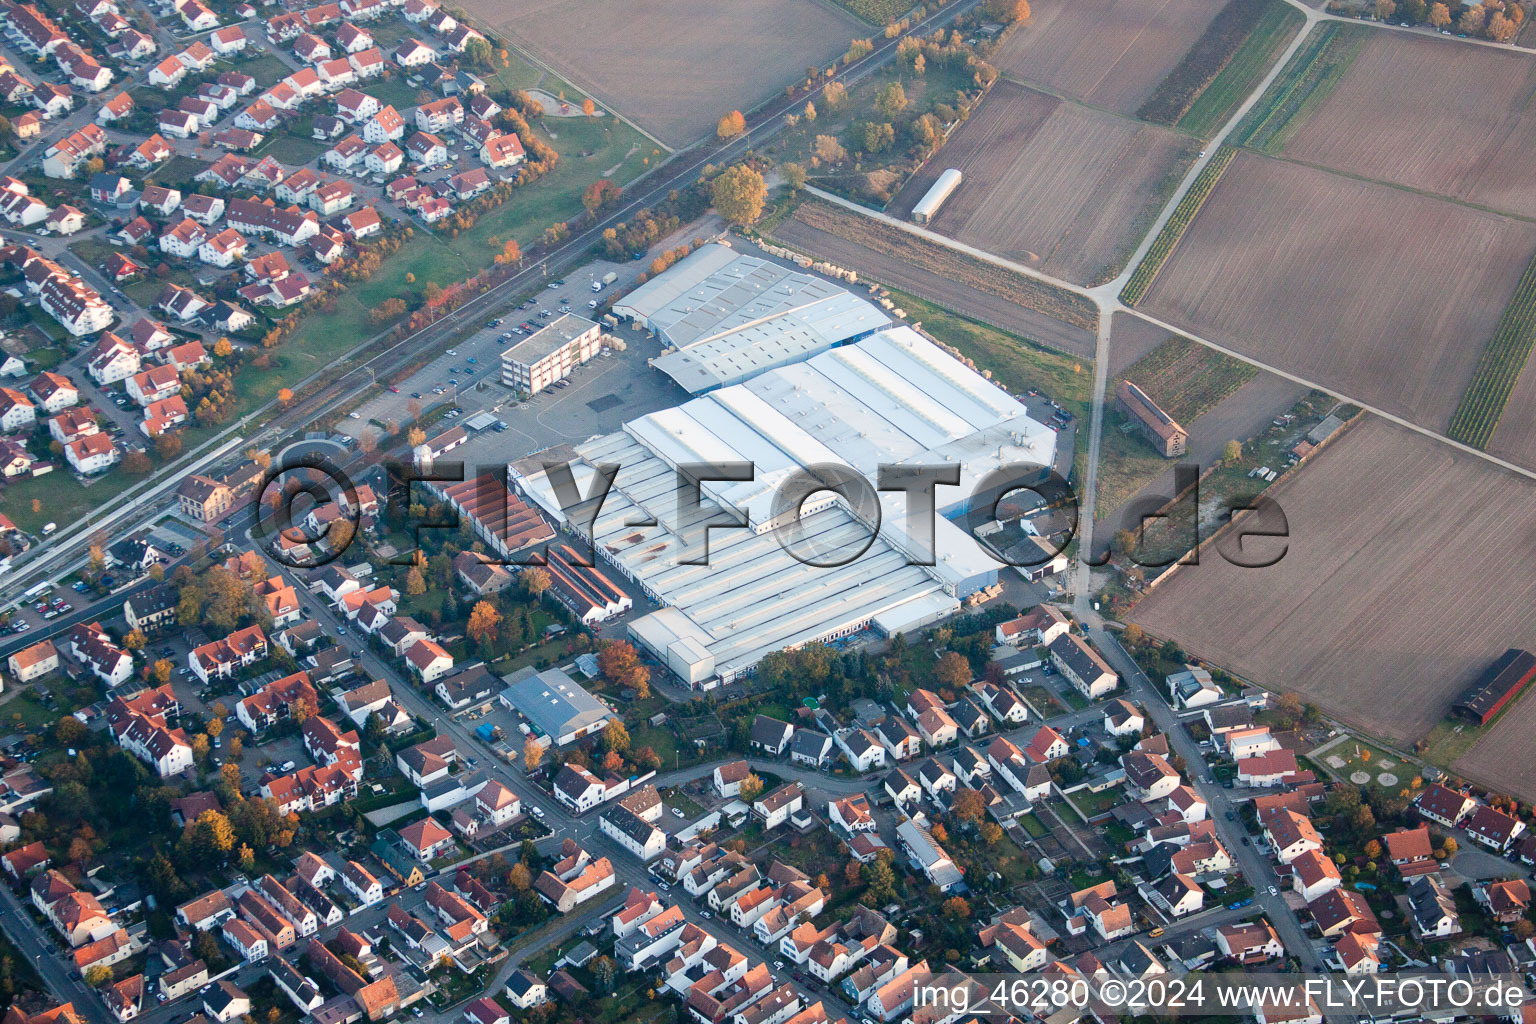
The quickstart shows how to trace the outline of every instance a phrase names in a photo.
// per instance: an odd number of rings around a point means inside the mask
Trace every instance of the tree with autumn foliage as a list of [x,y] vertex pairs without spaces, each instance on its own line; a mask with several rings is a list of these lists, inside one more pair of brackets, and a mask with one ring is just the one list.
[[467,633],[471,639],[477,642],[495,641],[502,616],[491,603],[481,600],[472,608],[466,629]]
[[1011,25],[1029,20],[1032,13],[1028,0],[988,0],[986,10],[989,17],[1005,25]]
[[740,783],[739,796],[742,801],[750,805],[762,794],[765,788],[764,780],[755,773],[749,773],[747,777]]
[[547,570],[538,566],[532,566],[522,570],[520,577],[522,588],[529,597],[538,598],[551,586],[551,578]]
[[978,790],[964,787],[956,792],[950,806],[950,813],[958,822],[979,823],[986,814],[986,800]]
[[767,195],[766,184],[761,174],[750,167],[743,165],[735,165],[718,174],[711,184],[713,205],[719,213],[737,225],[751,225],[761,216]]
[[970,663],[964,656],[951,650],[943,655],[935,668],[935,679],[941,684],[952,689],[959,689],[969,684],[972,679]]
[[745,117],[739,110],[733,110],[721,117],[717,125],[717,135],[721,140],[732,138],[742,133],[745,129]]
[[583,204],[590,214],[617,203],[623,194],[621,188],[611,180],[605,177],[594,182],[586,188],[583,194]]
[[531,736],[525,740],[523,748],[523,759],[525,770],[530,772],[536,769],[542,761],[545,753],[545,749],[538,739]]

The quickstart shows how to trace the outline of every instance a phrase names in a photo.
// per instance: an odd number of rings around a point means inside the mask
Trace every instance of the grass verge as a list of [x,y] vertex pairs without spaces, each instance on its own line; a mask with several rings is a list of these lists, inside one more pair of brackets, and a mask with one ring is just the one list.
[[1265,4],[1263,15],[1215,78],[1200,92],[1178,120],[1177,127],[1201,138],[1208,138],[1215,134],[1273,63],[1279,53],[1291,40],[1304,22],[1304,16],[1282,0],[1273,0]]
[[1008,299],[1024,307],[1087,330],[1098,330],[1098,314],[1092,300],[939,244],[875,219],[820,201],[807,201],[798,206],[793,215],[810,226],[875,251],[928,268],[951,279]]
[[1318,27],[1314,35],[1295,55],[1266,93],[1238,126],[1233,135],[1234,143],[1274,154],[1281,151],[1294,128],[1304,122],[1306,112],[1316,108],[1329,94],[1353,61],[1365,39],[1368,29],[1331,22]]
[[[1137,112],[1139,118],[1158,124],[1180,125],[1192,108],[1256,36],[1261,42],[1253,55],[1245,55],[1245,63],[1251,65],[1266,49],[1260,29],[1276,30],[1286,21],[1285,14],[1289,10],[1297,21],[1302,17],[1281,0],[1229,0]],[[1203,110],[1201,119],[1210,120],[1220,110],[1214,102]],[[1222,96],[1231,98],[1235,83],[1223,83]]]
[[1133,306],[1144,297],[1156,276],[1189,225],[1236,155],[1236,151],[1229,147],[1224,147],[1210,159],[1180,202],[1143,259],[1137,266],[1120,295],[1121,301]]

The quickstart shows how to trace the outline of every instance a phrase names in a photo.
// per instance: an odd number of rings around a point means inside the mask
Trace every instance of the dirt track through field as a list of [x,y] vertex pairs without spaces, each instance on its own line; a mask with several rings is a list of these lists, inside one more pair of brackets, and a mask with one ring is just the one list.
[[1129,256],[1182,171],[1192,162],[1199,145],[1185,136],[1053,97],[1006,80],[995,85],[982,104],[892,202],[890,213],[904,218],[946,168],[960,168],[964,179],[928,227],[961,241],[1074,282],[1091,285],[1113,277]]

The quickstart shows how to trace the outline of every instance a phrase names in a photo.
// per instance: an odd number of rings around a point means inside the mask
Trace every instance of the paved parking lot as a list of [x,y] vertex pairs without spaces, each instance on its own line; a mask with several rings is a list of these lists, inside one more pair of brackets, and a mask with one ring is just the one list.
[[[587,304],[595,299],[607,299],[633,286],[634,280],[650,265],[648,260],[622,262],[596,261],[569,273],[561,286],[547,286],[523,301],[499,309],[479,322],[479,329],[470,337],[445,350],[406,380],[393,385],[380,381],[375,395],[356,409],[355,414],[341,430],[358,434],[373,424],[406,424],[439,406],[452,404],[456,397],[465,410],[487,408],[512,398],[512,391],[500,383],[500,354],[522,337],[514,333],[523,322],[541,326],[559,317],[562,305],[568,304],[572,313],[596,320],[599,314]],[[595,294],[590,286],[611,272],[618,276],[614,282]],[[476,396],[494,395],[493,400],[476,402]],[[498,326],[486,326],[495,319],[503,321]]]

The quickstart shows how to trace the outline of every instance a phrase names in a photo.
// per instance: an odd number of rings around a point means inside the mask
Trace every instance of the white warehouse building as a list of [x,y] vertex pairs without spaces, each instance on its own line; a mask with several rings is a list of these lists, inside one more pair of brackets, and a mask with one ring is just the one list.
[[890,326],[893,320],[879,307],[822,278],[758,257],[739,254],[724,244],[703,246],[671,269],[638,288],[614,305],[613,312],[654,333],[663,342],[664,352],[650,363],[693,395],[738,383],[766,370],[796,362]]
[[[690,685],[705,689],[749,673],[766,654],[871,629],[886,635],[914,630],[953,614],[966,596],[997,581],[1000,566],[961,528],[943,517],[963,514],[975,484],[1002,466],[1050,466],[1057,435],[1028,416],[1022,404],[909,327],[898,326],[796,362],[770,369],[682,404],[628,422],[621,430],[577,446],[572,471],[581,494],[590,493],[596,465],[617,464],[617,476],[587,536],[590,506],[563,513],[538,455],[508,467],[519,491],[584,540],[663,608],[630,623],[629,634]],[[800,511],[799,528],[823,551],[852,552],[868,542],[868,548],[845,564],[825,567],[803,563],[781,545],[772,514],[774,491],[801,467],[835,463],[875,484],[881,464],[958,465],[961,485],[938,488],[933,565],[913,564],[929,554],[924,530],[909,532],[902,493],[882,493],[878,536],[841,499],[824,490],[813,495]],[[688,512],[689,539],[697,552],[702,522],[743,521],[747,528],[713,528],[708,533],[708,564],[683,564],[687,542],[678,534],[678,465],[749,462],[755,470],[752,481],[700,481],[700,508]]]

